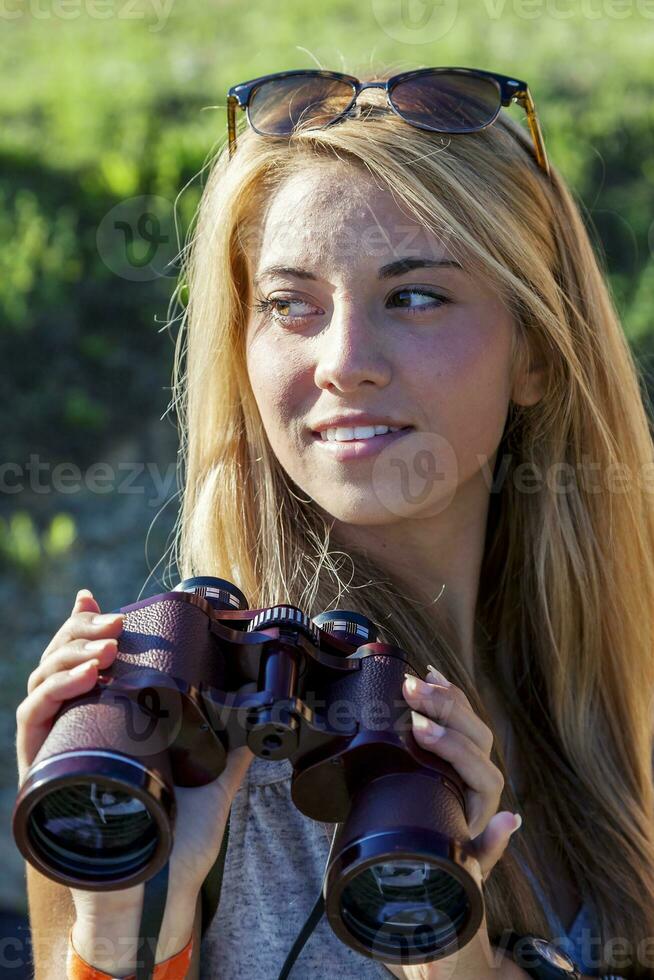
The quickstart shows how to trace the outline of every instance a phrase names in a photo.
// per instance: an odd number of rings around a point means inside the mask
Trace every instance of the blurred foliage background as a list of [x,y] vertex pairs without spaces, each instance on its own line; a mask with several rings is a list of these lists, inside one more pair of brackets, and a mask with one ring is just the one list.
[[[3,461],[0,501],[0,607],[4,640],[0,668],[0,846],[6,871],[5,906],[25,910],[23,865],[11,839],[10,820],[16,789],[14,736],[16,706],[25,695],[27,677],[71,607],[77,588],[90,587],[105,610],[157,592],[176,508],[176,433],[168,409],[174,331],[164,328],[176,279],[176,258],[202,189],[202,168],[209,154],[225,140],[225,97],[230,84],[286,68],[317,67],[340,69],[368,77],[376,67],[475,66],[526,78],[534,95],[549,156],[569,181],[580,204],[644,377],[650,386],[654,334],[654,5],[646,0],[484,0],[477,2],[394,0],[325,0],[319,7],[295,0],[278,5],[230,0],[2,0],[0,58],[0,355],[3,365]],[[508,109],[526,124],[521,108]]]

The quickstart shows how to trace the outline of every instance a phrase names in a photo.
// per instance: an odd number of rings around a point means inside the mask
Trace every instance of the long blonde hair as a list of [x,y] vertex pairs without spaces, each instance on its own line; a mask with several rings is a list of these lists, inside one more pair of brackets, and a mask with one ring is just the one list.
[[[326,159],[348,161],[394,193],[426,227],[442,235],[473,271],[501,294],[515,317],[514,370],[541,356],[548,360],[548,389],[536,406],[511,405],[495,468],[504,476],[491,495],[477,610],[478,655],[500,691],[524,759],[526,781],[539,804],[545,831],[596,915],[602,938],[600,969],[610,971],[612,943],[618,937],[633,943],[631,959],[615,965],[631,979],[648,975],[636,945],[654,933],[654,789],[652,781],[654,662],[654,510],[645,480],[654,460],[644,389],[576,202],[553,164],[549,181],[536,165],[528,132],[504,112],[483,132],[448,138],[413,128],[379,107],[378,93],[371,89],[360,100],[363,115],[320,130],[301,130],[286,140],[263,138],[245,129],[232,162],[223,146],[214,156],[182,262],[188,301],[182,313],[175,358],[172,401],[179,423],[182,501],[173,548],[178,577],[202,574],[228,578],[244,591],[252,608],[287,601],[313,615],[340,604],[359,610],[380,625],[382,638],[406,648],[418,669],[433,661],[466,693],[475,712],[492,727],[474,683],[457,654],[456,639],[445,621],[404,593],[392,567],[377,566],[342,540],[332,547],[331,526],[286,475],[269,447],[248,380],[243,343],[251,284],[245,242],[278,185],[290,174]],[[553,938],[540,901],[515,857],[528,864],[556,909],[557,895],[539,861],[539,837],[527,819],[484,885],[491,943],[508,927]],[[589,458],[600,476],[591,487],[578,480],[562,494],[549,477],[529,493],[517,486],[527,464],[533,474],[552,474],[563,463],[578,475]],[[496,740],[492,758],[506,776],[500,809],[520,810]],[[620,465],[629,476],[618,490],[601,482]]]

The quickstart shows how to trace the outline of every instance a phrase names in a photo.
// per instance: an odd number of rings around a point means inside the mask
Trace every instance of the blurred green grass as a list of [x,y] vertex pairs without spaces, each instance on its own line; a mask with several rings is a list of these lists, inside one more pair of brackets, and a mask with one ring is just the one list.
[[[201,166],[225,137],[225,93],[230,84],[280,69],[319,66],[366,74],[375,67],[409,68],[432,64],[477,66],[526,78],[535,97],[549,155],[570,182],[580,202],[630,340],[646,372],[654,345],[653,303],[654,295],[654,6],[635,1],[583,0],[562,4],[491,0],[473,3],[441,2],[441,35],[425,44],[422,29],[406,30],[407,9],[417,23],[425,5],[402,7],[399,0],[328,0],[319,7],[292,0],[280,8],[258,2],[246,5],[229,0],[145,2],[78,0],[13,0],[13,16],[4,16],[0,68],[4,96],[0,108],[0,236],[12,246],[0,251],[0,344],[19,366],[9,384],[13,421],[7,447],[10,458],[30,448],[79,458],[96,453],[138,417],[160,418],[166,405],[172,349],[160,334],[176,271],[142,280],[122,276],[98,247],[98,228],[113,207],[142,196],[158,222],[170,221],[174,205],[180,246],[201,192]],[[521,109],[508,110],[526,125]],[[114,397],[119,377],[122,398]]]

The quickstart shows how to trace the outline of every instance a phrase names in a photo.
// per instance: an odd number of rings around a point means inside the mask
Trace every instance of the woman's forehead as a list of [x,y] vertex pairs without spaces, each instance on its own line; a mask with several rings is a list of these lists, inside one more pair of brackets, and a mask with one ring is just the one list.
[[441,234],[409,216],[382,213],[371,208],[362,213],[348,213],[342,208],[336,213],[324,212],[323,216],[316,216],[311,212],[296,210],[291,214],[285,211],[271,212],[258,229],[254,229],[248,238],[247,249],[252,268],[261,276],[264,267],[317,267],[335,260],[362,261],[375,266],[411,256],[417,256],[432,262],[457,259],[456,250],[450,249],[451,235]]
[[431,215],[428,221],[416,214],[390,190],[359,167],[345,161],[320,161],[287,176],[265,201],[264,206],[250,216],[245,245],[252,276],[260,278],[268,267],[320,270],[327,264],[344,263],[374,271],[396,259],[416,256],[436,262],[448,260],[466,264],[467,255],[456,240],[450,227]]
[[397,196],[358,167],[337,161],[304,169],[287,177],[269,196],[262,223],[277,226],[281,220],[298,224],[308,217],[326,226],[369,221],[415,223],[416,219],[398,202]]

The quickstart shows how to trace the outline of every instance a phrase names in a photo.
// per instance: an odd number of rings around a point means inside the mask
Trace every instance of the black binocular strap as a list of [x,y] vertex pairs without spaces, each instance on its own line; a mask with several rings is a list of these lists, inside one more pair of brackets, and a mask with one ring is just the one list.
[[325,910],[324,894],[329,865],[334,847],[338,829],[338,823],[334,830],[326,863],[322,883],[319,894],[311,911],[308,916],[285,961],[279,976],[278,980],[286,980],[296,960],[307,941],[320,920]]
[[164,914],[167,899],[169,875],[169,860],[164,865],[153,877],[146,881],[145,886],[141,919],[139,929],[139,939],[136,958],[135,980],[151,980],[154,972],[157,942]]
[[286,959],[279,975],[278,980],[286,980],[295,962],[306,942],[323,915],[325,907],[323,894],[321,889],[315,904],[294,943]]
[[[215,862],[203,883],[201,891],[202,915],[202,935],[203,937],[216,912],[219,903],[229,834],[230,811],[227,821],[220,851]],[[309,916],[289,953],[279,976],[279,980],[286,980],[295,962],[311,933],[320,919],[324,911],[324,900],[321,887],[321,891]]]

